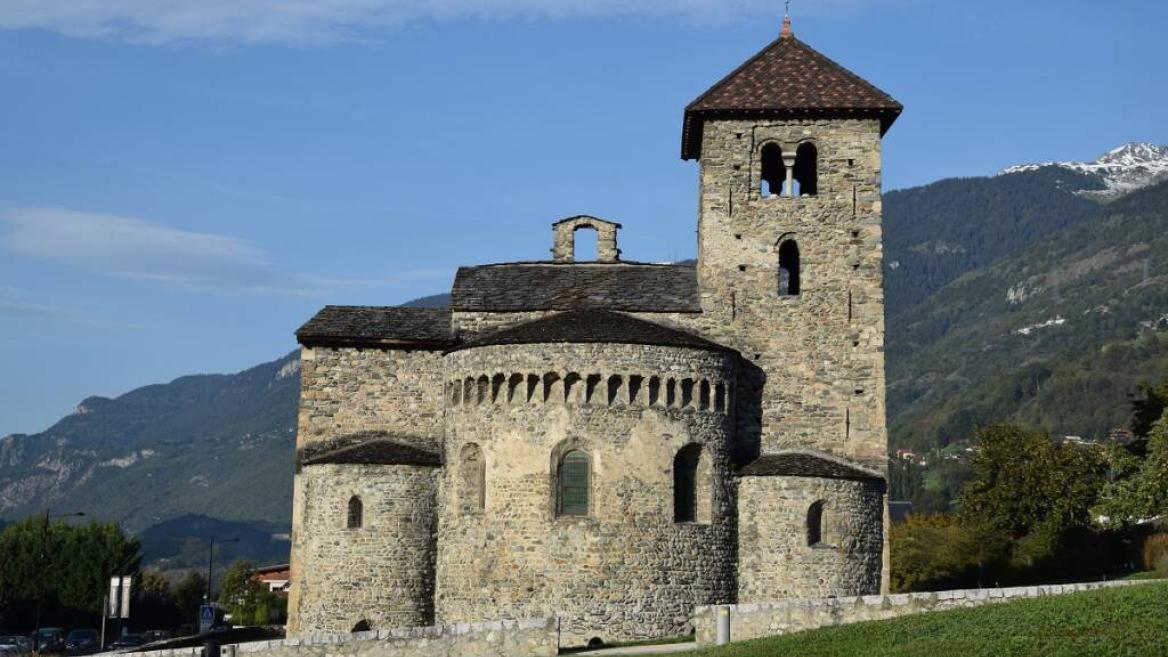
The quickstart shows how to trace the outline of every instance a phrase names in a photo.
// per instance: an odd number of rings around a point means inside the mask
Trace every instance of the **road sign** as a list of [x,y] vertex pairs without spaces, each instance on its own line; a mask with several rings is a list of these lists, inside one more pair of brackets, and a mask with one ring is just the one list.
[[215,613],[216,609],[214,605],[208,605],[200,605],[199,624],[199,632],[202,633],[208,632],[214,624],[215,618]]

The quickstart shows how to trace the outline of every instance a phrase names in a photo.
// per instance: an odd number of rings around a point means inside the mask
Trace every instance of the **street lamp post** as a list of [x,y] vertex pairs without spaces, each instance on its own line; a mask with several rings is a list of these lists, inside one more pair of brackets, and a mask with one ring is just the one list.
[[[80,517],[85,516],[85,512],[76,512],[64,514],[50,515],[50,510],[46,508],[43,518],[39,559],[40,564],[44,564],[47,558],[47,545],[50,520],[71,517]],[[40,625],[44,591],[43,576],[37,573],[37,601],[35,619],[35,627],[33,637],[33,647],[36,652],[41,653],[40,638]]]
[[[207,604],[212,604],[212,581],[213,573],[212,569],[213,565],[213,552],[216,539],[210,538],[207,579],[207,587],[206,600]],[[236,543],[241,540],[238,538],[232,538],[228,539],[220,539],[218,543]]]

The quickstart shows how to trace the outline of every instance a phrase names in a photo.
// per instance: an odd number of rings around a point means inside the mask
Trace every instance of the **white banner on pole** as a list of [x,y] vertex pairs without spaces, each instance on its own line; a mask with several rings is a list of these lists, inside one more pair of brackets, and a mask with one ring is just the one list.
[[119,605],[121,599],[120,592],[120,577],[112,577],[110,581],[110,587],[106,609],[108,618],[117,618]]
[[132,582],[132,576],[116,577],[111,577],[110,584],[107,607],[107,618],[129,618],[129,614]]
[[129,618],[130,614],[130,605],[132,585],[132,576],[122,576],[121,604],[120,609],[121,618]]

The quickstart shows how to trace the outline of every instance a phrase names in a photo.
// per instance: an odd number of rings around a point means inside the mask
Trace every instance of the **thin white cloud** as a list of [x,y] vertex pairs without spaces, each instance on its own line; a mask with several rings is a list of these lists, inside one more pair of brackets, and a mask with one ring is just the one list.
[[69,266],[100,275],[163,285],[172,288],[219,294],[260,294],[317,296],[345,289],[370,289],[390,287],[421,278],[449,277],[449,270],[431,269],[400,272],[383,279],[333,278],[281,271],[262,249],[243,239],[213,234],[181,230],[134,218],[66,210],[33,208],[8,210],[0,218],[0,246],[13,253]]
[[[0,4],[0,28],[42,28],[70,36],[153,44],[196,42],[252,44],[320,44],[341,41],[375,39],[389,29],[420,21],[536,19],[556,20],[594,17],[655,16],[707,21],[753,16],[772,16],[777,24],[781,6],[780,0],[3,0]],[[891,0],[797,0],[796,6],[802,14],[826,14]]]

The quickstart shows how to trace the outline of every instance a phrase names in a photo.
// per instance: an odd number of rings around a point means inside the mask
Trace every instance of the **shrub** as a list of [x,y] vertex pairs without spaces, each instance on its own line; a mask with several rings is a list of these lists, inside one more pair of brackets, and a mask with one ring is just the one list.
[[1168,533],[1158,533],[1147,537],[1144,541],[1142,547],[1142,564],[1145,570],[1154,570],[1168,577]]

